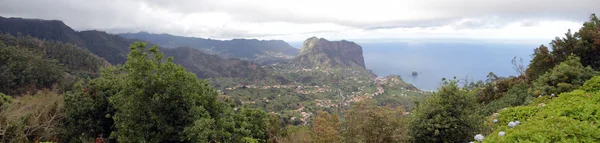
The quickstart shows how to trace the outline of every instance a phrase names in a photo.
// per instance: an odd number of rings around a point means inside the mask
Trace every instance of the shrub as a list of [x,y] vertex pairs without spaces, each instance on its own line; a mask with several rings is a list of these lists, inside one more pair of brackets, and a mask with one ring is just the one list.
[[64,119],[63,96],[52,91],[41,91],[34,95],[25,95],[16,99],[9,105],[2,107],[0,113],[0,139],[1,142],[27,142],[35,140],[54,140],[58,137],[61,136],[64,131],[62,127],[62,122]]
[[580,58],[574,55],[571,55],[563,62],[553,68],[549,71],[542,75],[535,81],[533,83],[535,96],[542,95],[558,94],[564,92],[568,92],[578,88],[583,85],[585,81],[598,74],[599,73],[595,71],[590,67],[584,67],[580,62]]
[[[598,129],[598,124],[600,120],[600,88],[594,89],[590,87],[600,84],[599,76],[587,81],[581,89],[561,94],[556,98],[549,100],[546,98],[541,98],[532,105],[515,107],[504,110],[499,113],[499,120],[498,124],[494,125],[494,132],[486,138],[485,142],[578,142],[600,142],[600,129]],[[504,124],[515,120],[522,121],[522,124],[513,128],[509,128]],[[501,137],[496,135],[501,131],[505,131],[507,136]],[[545,103],[545,106],[539,106],[535,104],[539,102]]]
[[465,142],[473,139],[473,136],[481,130],[483,126],[483,116],[479,116],[476,112],[477,105],[475,96],[466,89],[459,88],[456,80],[452,80],[448,81],[445,81],[443,86],[439,90],[439,92],[426,99],[423,103],[417,106],[411,116],[409,127],[413,142]]

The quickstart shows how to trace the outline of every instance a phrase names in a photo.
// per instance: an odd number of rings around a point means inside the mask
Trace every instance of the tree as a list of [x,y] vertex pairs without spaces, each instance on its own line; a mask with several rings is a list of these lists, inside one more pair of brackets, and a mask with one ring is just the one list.
[[307,126],[296,126],[288,125],[290,126],[286,127],[286,136],[285,136],[282,138],[278,138],[278,142],[285,143],[312,143],[313,141],[313,135],[309,127]]
[[[119,141],[135,142],[175,142],[189,139],[190,135],[182,131],[191,126],[195,127],[200,126],[206,130],[217,130],[214,125],[219,124],[221,120],[212,117],[218,116],[222,113],[223,105],[216,100],[216,92],[204,81],[198,80],[194,74],[186,72],[184,68],[173,63],[171,58],[164,60],[163,55],[158,52],[158,47],[154,46],[145,52],[146,43],[135,43],[131,45],[131,51],[125,64],[122,70],[117,72],[123,76],[118,76],[123,80],[121,84],[122,88],[115,95],[111,96],[109,101],[117,110],[113,118],[115,122],[115,126],[117,130],[116,134]],[[210,139],[212,132],[206,131],[204,136],[196,136],[195,140],[200,141],[205,141]]]
[[582,28],[579,31],[576,36],[578,36],[579,40],[575,49],[575,54],[579,56],[581,60],[582,65],[586,66],[590,66],[596,70],[600,70],[600,57],[596,55],[600,55],[600,21],[595,14],[591,14],[588,22],[584,23]]
[[279,116],[273,113],[270,113],[268,116],[267,120],[268,124],[267,132],[268,138],[270,140],[266,141],[270,143],[274,143],[278,142],[278,137],[282,136],[281,135],[282,125],[280,118],[279,120]]
[[526,71],[527,76],[529,79],[529,81],[533,81],[537,79],[539,76],[543,74],[548,70],[552,68],[556,65],[556,61],[546,46],[541,45],[540,47],[535,49],[533,56],[532,54],[532,59]]
[[410,124],[409,125],[410,130],[409,132],[412,137],[412,142],[466,142],[473,139],[473,135],[478,133],[482,127],[484,119],[475,112],[478,107],[474,96],[468,90],[459,88],[456,80],[450,80],[448,81],[444,81],[443,86],[439,88],[439,92],[435,93],[415,108],[411,114]]
[[587,80],[594,76],[599,74],[590,67],[584,67],[580,62],[580,58],[573,54],[563,62],[558,65],[539,77],[537,80],[533,82],[534,92],[534,96],[543,95],[558,94],[563,92],[567,92],[579,88]]
[[63,139],[66,141],[74,141],[81,142],[77,139],[85,139],[94,138],[99,136],[107,139],[111,133],[115,130],[113,117],[116,111],[116,110],[109,102],[109,98],[121,90],[123,86],[121,85],[122,81],[118,74],[115,74],[117,69],[113,67],[109,67],[103,70],[100,77],[89,81],[85,86],[83,81],[80,81],[73,86],[74,91],[71,91],[65,94],[65,104],[67,120],[66,125],[68,131],[67,136]]
[[339,130],[340,124],[339,119],[337,115],[332,115],[327,112],[323,111],[318,111],[313,124],[313,131],[315,136],[314,138],[314,142],[319,143],[334,143],[341,142],[341,139],[339,135]]
[[392,108],[386,107],[381,107],[376,105],[371,101],[363,101],[357,103],[349,110],[345,112],[344,133],[344,141],[350,143],[354,142],[359,143],[363,142],[374,143],[400,142],[404,142],[408,141],[407,126],[407,119],[404,114],[403,107]]
[[63,79],[62,69],[53,61],[48,59],[44,59],[42,55],[29,50],[13,46],[4,47],[4,44],[0,44],[0,92],[10,95],[20,95],[28,92],[33,93],[38,89],[49,88],[58,83]]

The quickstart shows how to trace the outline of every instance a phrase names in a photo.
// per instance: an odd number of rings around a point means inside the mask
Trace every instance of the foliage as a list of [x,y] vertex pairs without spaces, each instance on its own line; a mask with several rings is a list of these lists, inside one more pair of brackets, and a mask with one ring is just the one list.
[[510,86],[510,87],[506,93],[501,98],[494,100],[487,104],[482,104],[483,108],[479,108],[479,114],[484,116],[488,116],[497,111],[503,108],[517,106],[523,105],[527,100],[527,99],[532,97],[528,95],[528,88],[527,84],[523,83],[519,83],[521,84]]
[[[35,92],[35,90],[45,88],[50,88],[54,85],[58,86],[63,90],[68,90],[73,83],[71,82],[81,78],[94,77],[100,66],[104,65],[104,61],[86,50],[72,45],[56,42],[45,41],[31,37],[20,36],[16,37],[5,34],[0,34],[0,43],[0,91],[12,95],[19,95],[28,92]],[[66,76],[63,72],[69,73]]]
[[[54,61],[42,58],[43,56],[27,49],[20,48],[13,46],[9,46],[7,47],[0,47],[0,92],[12,95],[17,95],[25,93],[29,90],[31,92],[43,88],[49,88],[58,82],[63,78],[62,70]],[[0,46],[4,46],[1,43]]]
[[279,120],[279,116],[273,113],[270,113],[267,118],[268,128],[267,126],[267,131],[268,138],[267,142],[271,143],[275,143],[278,142],[278,136],[279,138],[282,134],[282,123],[280,119]]
[[599,76],[595,76],[593,77],[589,80],[585,82],[581,88],[581,89],[586,91],[588,92],[592,92],[597,90],[600,89],[600,78]]
[[123,87],[121,84],[123,80],[115,74],[116,70],[114,67],[109,67],[101,72],[101,76],[88,82],[85,88],[82,81],[75,84],[73,89],[76,89],[70,92],[65,95],[65,104],[67,120],[66,126],[68,131],[65,141],[74,141],[80,138],[94,138],[98,136],[104,137],[108,137],[114,129],[115,131],[113,116],[116,110],[109,102],[109,98],[117,93]]
[[[216,102],[216,92],[209,88],[207,83],[203,81],[199,81],[193,74],[187,73],[183,67],[175,65],[170,58],[163,62],[163,55],[158,52],[158,48],[154,47],[148,50],[150,52],[145,52],[146,43],[135,43],[131,45],[131,52],[120,74],[123,74],[121,83],[122,89],[114,95],[110,97],[110,102],[117,110],[113,118],[117,129],[117,138],[121,141],[131,141],[136,142],[147,141],[152,142],[177,141],[186,139],[186,135],[181,132],[193,123],[193,126],[200,125],[207,129],[213,129],[209,125],[219,121],[212,118],[216,113],[211,114],[210,110],[217,110],[218,114],[221,105]],[[199,136],[197,139],[207,140],[210,136]]]
[[581,64],[586,67],[589,66],[596,70],[600,69],[600,56],[596,56],[600,54],[600,21],[595,14],[591,14],[589,20],[583,24],[583,26],[578,32],[572,33],[570,29],[565,35],[565,37],[561,38],[557,37],[550,43],[552,47],[552,51],[549,51],[548,48],[542,45],[534,50],[533,58],[527,70],[527,75],[530,79],[530,81],[535,81],[541,75],[558,64],[566,60],[573,54],[581,58]]
[[11,96],[6,95],[2,93],[0,93],[0,108],[11,104],[13,100]]
[[[596,142],[600,141],[600,130],[597,125],[600,120],[600,93],[598,89],[592,91],[576,90],[560,94],[557,98],[550,100],[545,104],[534,104],[527,106],[522,106],[510,108],[499,112],[499,120],[498,124],[494,126],[494,132],[486,138],[486,142],[509,142],[513,141],[528,142]],[[505,126],[508,121],[520,120],[522,124],[511,129]],[[585,85],[591,85],[598,84],[598,76],[593,80],[588,80]],[[506,131],[506,136],[502,137],[496,136],[499,131]],[[585,86],[581,88],[585,90]]]
[[72,141],[76,138],[86,138],[100,136],[110,136],[120,141],[147,142],[229,142],[256,141],[263,142],[267,140],[267,115],[264,111],[247,108],[234,109],[228,98],[223,102],[218,100],[217,93],[204,80],[198,80],[194,74],[186,72],[184,68],[173,63],[171,58],[164,60],[162,55],[156,46],[146,51],[146,43],[136,43],[131,46],[131,52],[127,61],[124,66],[104,68],[100,77],[89,81],[86,85],[82,82],[75,85],[74,90],[67,95],[67,115],[69,119],[67,126],[70,130],[67,137]]
[[478,84],[473,83],[472,81],[470,85],[464,85],[474,93],[477,98],[477,102],[486,104],[498,99],[502,98],[508,92],[510,88],[517,85],[521,85],[526,83],[525,77],[523,76],[516,77],[500,78],[496,76],[492,71],[487,76],[488,78],[485,83],[479,81]]
[[477,105],[474,95],[472,94],[464,88],[459,88],[456,80],[448,80],[450,81],[445,81],[438,91],[415,108],[411,114],[411,117],[409,125],[410,130],[409,132],[412,137],[412,142],[465,142],[471,140],[473,136],[482,128],[483,120],[476,112]]
[[372,143],[401,142],[407,142],[409,137],[408,136],[407,119],[404,114],[403,107],[392,108],[386,107],[380,107],[369,101],[362,101],[353,106],[352,108],[345,112],[344,133],[343,133],[345,142],[350,143],[355,142],[359,143],[363,142]]
[[245,59],[251,60],[258,63],[267,64],[285,60],[285,57],[297,56],[299,50],[280,40],[270,40],[266,41],[253,39],[244,39],[222,40],[206,39],[202,38],[184,37],[162,34],[154,34],[141,32],[139,33],[132,33],[120,34],[118,35],[127,38],[143,40],[157,44],[161,46],[174,48],[177,47],[189,47],[201,50],[206,53],[215,54],[223,57]]
[[27,142],[33,140],[56,140],[64,131],[62,124],[65,118],[63,96],[53,91],[44,90],[46,91],[41,91],[34,95],[26,95],[14,99],[12,103],[1,107],[0,116],[0,141],[5,142]]
[[570,91],[579,88],[585,81],[598,74],[598,72],[594,71],[589,67],[585,67],[579,62],[580,58],[574,55],[570,55],[566,60],[539,77],[537,80],[533,82],[534,89],[534,96],[543,95],[557,94]]
[[329,112],[323,111],[318,111],[313,124],[314,140],[315,143],[334,143],[341,142],[341,139],[339,134],[340,132],[340,124],[338,116],[334,114],[334,115],[327,113]]
[[293,126],[289,125],[291,126],[286,127],[287,135],[278,140],[278,142],[285,143],[312,143],[314,138],[313,139],[313,134],[308,126]]
[[527,77],[529,77],[530,81],[532,81],[536,79],[550,69],[556,65],[556,62],[554,58],[551,54],[547,46],[541,45],[541,46],[535,49],[534,48],[534,53],[532,55],[533,58],[530,63],[529,66],[526,71]]

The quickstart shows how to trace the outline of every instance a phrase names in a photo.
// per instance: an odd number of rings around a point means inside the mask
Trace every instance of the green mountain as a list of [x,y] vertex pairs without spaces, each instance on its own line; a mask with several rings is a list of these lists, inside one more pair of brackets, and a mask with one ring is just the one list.
[[[77,46],[85,48],[94,54],[104,59],[113,65],[122,64],[127,60],[127,55],[131,49],[127,48],[133,43],[141,40],[128,39],[101,31],[92,30],[79,32],[72,29],[60,21],[54,20],[27,19],[19,18],[8,18],[0,17],[0,33],[6,33],[14,35],[25,35],[34,37],[45,40],[54,41],[58,41],[66,43],[71,43]],[[260,79],[266,78],[267,74],[263,68],[254,63],[242,61],[238,59],[226,59],[201,52],[195,49],[185,48],[176,48],[164,49],[166,56],[171,56],[175,58],[175,63],[183,65],[189,71],[194,73],[200,78],[211,78],[226,77],[241,78],[249,80]]]
[[132,33],[118,34],[124,38],[138,39],[154,43],[164,47],[172,48],[179,47],[189,47],[197,49],[210,54],[215,54],[225,58],[237,58],[245,60],[248,60],[263,64],[269,64],[284,61],[298,55],[298,50],[282,40],[268,40],[246,39],[220,40],[190,37],[177,36],[166,34],[155,34],[144,32],[140,32],[138,33]]
[[304,41],[303,45],[300,52],[298,56],[292,60],[292,64],[293,63],[308,67],[313,67],[328,68],[332,67],[337,68],[352,68],[365,69],[365,65],[363,55],[362,47],[359,45],[353,42],[343,40],[341,41],[329,41],[323,38],[311,37]]
[[110,65],[105,60],[95,55],[86,49],[74,46],[75,45],[59,42],[42,40],[32,37],[20,36],[16,37],[6,34],[0,34],[0,93],[5,93],[11,95],[18,95],[27,92],[33,92],[40,88],[53,88],[54,85],[64,90],[70,88],[70,85],[82,78],[97,77],[100,67]]

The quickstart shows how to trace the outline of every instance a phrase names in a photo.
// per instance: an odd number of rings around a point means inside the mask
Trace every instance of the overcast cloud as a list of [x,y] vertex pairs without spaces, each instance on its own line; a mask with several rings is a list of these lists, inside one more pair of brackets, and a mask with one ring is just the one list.
[[347,0],[2,0],[0,4],[0,16],[63,20],[68,25],[77,30],[99,29],[114,33],[146,31],[154,33],[167,33],[175,35],[222,39],[240,38],[281,39],[288,41],[301,41],[311,36],[323,37],[333,39],[365,40],[384,39],[456,39],[509,40],[526,41],[549,40],[554,37],[561,35],[569,29],[578,29],[590,14],[600,12],[600,0],[365,0],[361,1]]

